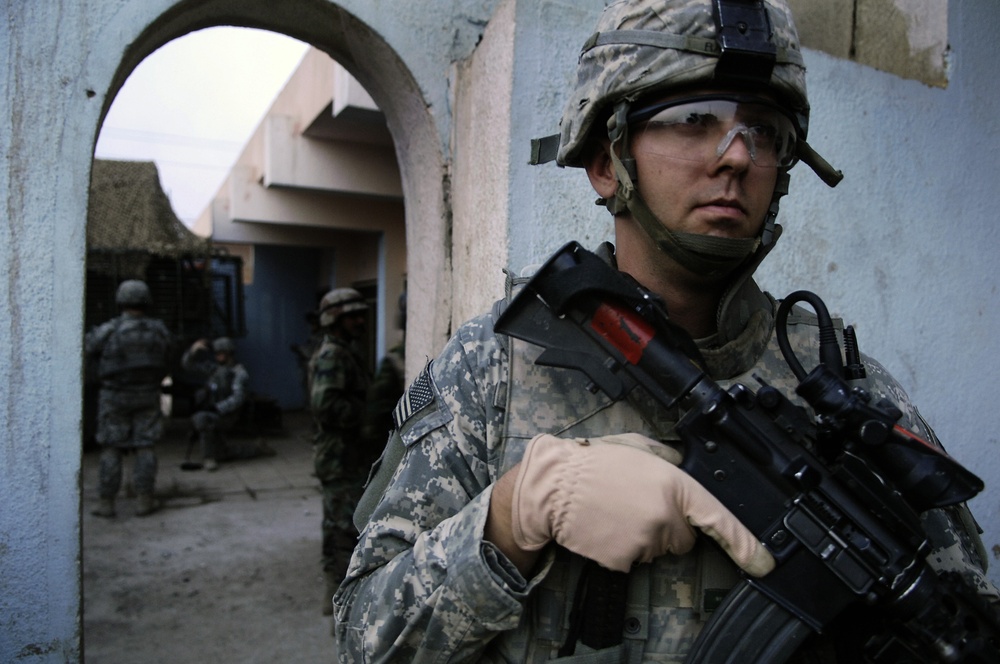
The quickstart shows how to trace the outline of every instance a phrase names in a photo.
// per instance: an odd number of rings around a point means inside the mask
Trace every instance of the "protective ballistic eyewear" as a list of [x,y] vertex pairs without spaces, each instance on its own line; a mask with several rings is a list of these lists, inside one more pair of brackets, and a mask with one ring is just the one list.
[[779,106],[758,98],[738,95],[710,95],[669,100],[632,111],[627,115],[628,125],[638,127],[634,135],[643,137],[644,150],[666,157],[703,162],[720,158],[729,148],[737,136],[741,137],[754,164],[763,167],[790,167],[795,163],[796,125],[791,116]]

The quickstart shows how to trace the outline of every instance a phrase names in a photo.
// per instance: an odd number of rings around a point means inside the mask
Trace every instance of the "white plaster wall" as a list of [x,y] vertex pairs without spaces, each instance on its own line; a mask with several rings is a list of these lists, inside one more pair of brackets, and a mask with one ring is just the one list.
[[453,212],[452,235],[453,299],[454,322],[458,323],[480,313],[494,300],[502,296],[504,280],[502,270],[508,263],[508,210],[506,204],[509,194],[507,172],[511,149],[510,132],[510,115],[514,34],[514,0],[502,0],[476,51],[468,61],[458,66],[454,135],[455,157],[452,172]]
[[[0,511],[0,661],[72,661],[79,655],[79,548],[80,372],[84,238],[90,155],[102,100],[86,93],[100,88],[101,73],[108,80],[117,63],[115,57],[88,53],[87,39],[103,24],[84,7],[34,3],[14,8],[5,3],[0,28],[4,59],[0,90],[5,99],[0,129],[0,220]],[[84,27],[64,34],[51,28],[63,22]]]
[[580,48],[589,36],[605,3],[601,0],[538,0],[533,2],[519,1],[517,9],[517,49],[515,53],[514,88],[511,112],[510,184],[510,266],[516,271],[541,262],[568,240],[576,240],[588,247],[594,247],[603,241],[614,239],[611,217],[604,208],[594,205],[595,195],[582,169],[556,167],[554,163],[535,166],[528,165],[531,139],[557,133],[564,103],[575,80],[575,68]]

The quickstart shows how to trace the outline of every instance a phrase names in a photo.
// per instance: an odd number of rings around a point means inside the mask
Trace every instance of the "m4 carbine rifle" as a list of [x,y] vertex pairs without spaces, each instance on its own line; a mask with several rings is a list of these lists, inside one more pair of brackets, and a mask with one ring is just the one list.
[[[702,484],[762,541],[777,561],[776,569],[761,579],[746,578],[734,588],[703,630],[688,662],[784,662],[812,632],[824,632],[846,613],[870,615],[852,637],[870,662],[1000,662],[1000,617],[957,573],[936,573],[925,560],[931,548],[918,516],[926,510],[961,503],[982,490],[982,481],[940,450],[896,424],[902,413],[886,399],[873,404],[867,392],[849,387],[847,379],[862,366],[855,347],[848,343],[848,368],[844,368],[836,335],[822,300],[804,290],[791,295],[777,308],[776,335],[786,361],[800,382],[796,391],[813,409],[814,417],[764,381],[755,392],[740,383],[725,390],[706,375],[698,350],[686,332],[671,323],[661,302],[636,282],[573,242],[552,256],[508,306],[495,325],[497,331],[543,347],[536,364],[582,371],[597,388],[616,400],[639,384],[663,407],[679,406],[683,415],[675,428],[684,445],[682,468]],[[807,300],[816,311],[820,326],[820,364],[807,375],[789,347],[785,322],[792,304]]]

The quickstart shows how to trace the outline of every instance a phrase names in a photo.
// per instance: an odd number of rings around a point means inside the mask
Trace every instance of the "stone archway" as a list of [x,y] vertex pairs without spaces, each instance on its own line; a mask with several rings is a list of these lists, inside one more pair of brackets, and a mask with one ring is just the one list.
[[222,25],[249,27],[278,32],[309,43],[329,54],[358,79],[383,111],[394,139],[406,204],[407,245],[413,248],[407,269],[412,298],[420,305],[412,308],[407,337],[410,358],[420,358],[433,353],[444,341],[449,327],[450,295],[450,262],[448,246],[448,197],[447,158],[442,149],[441,135],[428,103],[402,58],[373,29],[339,6],[306,1],[287,3],[280,17],[270,17],[267,2],[249,2],[234,9],[224,2],[207,2],[185,9],[180,5],[157,18],[126,48],[105,97],[102,120],[116,93],[138,63],[160,46],[191,31]]
[[0,139],[0,196],[4,201],[4,221],[0,226],[0,269],[3,273],[0,378],[8,389],[0,389],[0,458],[0,498],[7,507],[0,516],[0,556],[6,591],[0,599],[0,660],[59,657],[62,662],[80,658],[81,415],[83,302],[89,179],[96,136],[114,96],[138,63],[162,44],[195,30],[226,25],[270,30],[316,45],[347,66],[383,109],[395,140],[405,195],[412,310],[408,323],[408,361],[418,364],[445,343],[451,317],[451,212],[450,185],[454,65],[463,62],[476,47],[500,0],[457,0],[445,3],[386,3],[363,0],[289,0],[278,5],[270,0],[127,0],[111,3],[69,1],[10,8],[0,26],[9,64],[0,79],[6,103]]
[[[393,137],[404,191],[411,313],[407,321],[407,357],[415,358],[409,374],[415,373],[419,358],[435,353],[446,340],[450,329],[451,298],[449,157],[445,152],[441,120],[432,113],[434,107],[400,53],[381,36],[387,26],[371,26],[346,7],[355,4],[360,11],[367,3],[360,1],[335,3],[318,0],[293,0],[283,4],[279,14],[267,0],[236,3],[228,0],[181,3],[159,16],[126,48],[105,99],[102,118],[118,90],[138,63],[158,47],[193,30],[224,25],[261,29],[281,33],[310,44],[330,55],[360,82],[383,111]],[[390,23],[394,17],[382,17],[382,23]]]

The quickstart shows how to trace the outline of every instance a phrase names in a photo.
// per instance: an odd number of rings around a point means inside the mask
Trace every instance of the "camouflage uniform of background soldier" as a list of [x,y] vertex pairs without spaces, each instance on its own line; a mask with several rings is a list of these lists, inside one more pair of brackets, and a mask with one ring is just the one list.
[[365,403],[369,377],[364,360],[354,346],[364,333],[367,305],[356,290],[349,288],[337,288],[326,294],[319,304],[320,327],[326,332],[322,343],[310,362],[310,407],[317,429],[314,441],[314,463],[316,476],[321,483],[323,495],[322,546],[322,568],[324,575],[324,592],[321,605],[324,616],[332,614],[332,594],[345,576],[350,554],[356,542],[357,534],[352,522],[352,515],[368,470],[370,456],[365,449],[362,430],[366,409]]
[[[336,636],[340,661],[449,662],[682,662],[708,617],[709,604],[735,584],[738,566],[759,577],[775,564],[760,542],[699,484],[673,466],[679,459],[676,410],[660,408],[640,385],[616,401],[592,389],[583,373],[533,364],[541,349],[493,331],[503,300],[489,313],[465,323],[409,387],[395,413],[397,428],[386,450],[397,449],[402,459],[378,470],[361,504],[381,494],[370,515],[356,515],[363,528],[347,578],[335,595]],[[567,100],[557,158],[559,164],[582,166],[615,217],[616,248],[604,245],[598,253],[663,298],[673,319],[695,337],[711,376],[725,387],[736,381],[754,387],[756,375],[793,398],[797,380],[780,354],[773,332],[776,303],[751,277],[781,232],[774,220],[791,151],[826,179],[837,180],[831,168],[805,149],[808,107],[798,41],[784,0],[766,2],[778,60],[742,101],[733,97],[733,85],[714,70],[719,61],[713,5],[709,0],[638,0],[610,4],[579,59],[577,87]],[[935,549],[929,559],[934,567],[960,570],[987,597],[997,594],[984,578],[986,556],[965,506],[929,511],[924,518]],[[588,605],[583,571],[604,568],[628,572],[628,617],[612,645],[595,644],[575,608]],[[707,195],[700,203],[727,208],[704,216],[749,228],[747,236],[697,233],[678,232],[676,219],[700,221],[702,217],[662,214],[670,202],[699,193],[722,176],[743,186]],[[901,388],[881,366],[865,357],[868,391],[894,400],[903,409],[902,425],[931,440],[935,438]],[[800,309],[791,318],[789,341],[800,358],[817,358],[816,317]],[[723,126],[686,152],[669,152],[662,161],[652,151],[718,119]],[[667,98],[662,125],[629,115]],[[695,535],[692,523],[717,539],[731,559]],[[698,309],[674,307],[676,291],[691,296]],[[665,197],[659,193],[690,174],[692,183]],[[675,277],[672,291],[654,279],[664,273]],[[638,136],[643,127],[661,128],[667,135]]]
[[207,341],[203,339],[197,340],[183,355],[181,364],[184,369],[202,378],[204,385],[196,391],[194,407],[195,411],[191,416],[191,424],[199,441],[205,470],[216,471],[220,462],[274,455],[274,451],[261,439],[251,441],[231,440],[224,435],[238,424],[242,410],[248,398],[250,378],[248,372],[235,358],[236,344],[228,337],[220,337],[211,342],[211,352]]
[[[368,389],[365,421],[362,432],[368,457],[361,462],[366,466],[370,466],[375,462],[385,446],[386,439],[394,427],[392,413],[405,388],[405,338],[389,350],[382,359]],[[406,292],[399,297],[399,312],[398,327],[405,332],[406,306]]]
[[133,482],[137,497],[136,514],[143,517],[158,508],[154,495],[157,460],[154,445],[162,436],[165,424],[160,401],[162,380],[167,373],[173,346],[171,334],[162,321],[146,316],[145,312],[151,304],[150,290],[142,280],[128,280],[120,284],[116,294],[116,302],[124,313],[88,332],[83,343],[88,360],[97,361],[100,386],[96,440],[102,447],[100,462],[100,505],[93,513],[99,517],[115,517],[115,500],[120,488],[122,477],[122,458],[125,451],[134,451]]
[[309,362],[322,342],[323,336],[319,326],[318,314],[314,311],[309,311],[303,315],[309,330],[309,335],[305,342],[291,344],[290,349],[295,356],[297,366],[299,367],[304,397],[307,402],[309,398]]

